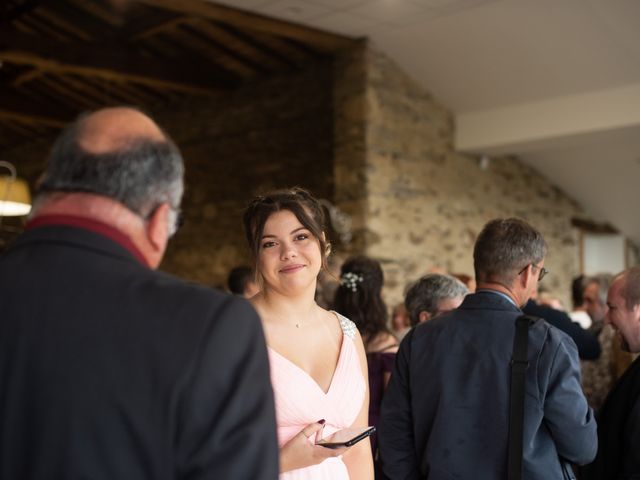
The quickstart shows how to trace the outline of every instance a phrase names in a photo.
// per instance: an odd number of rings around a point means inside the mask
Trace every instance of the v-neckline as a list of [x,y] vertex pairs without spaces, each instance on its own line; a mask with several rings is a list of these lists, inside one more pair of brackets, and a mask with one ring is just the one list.
[[312,382],[323,395],[326,396],[330,393],[343,358],[343,355],[346,342],[344,330],[342,328],[342,324],[338,315],[337,312],[331,311],[336,317],[340,325],[342,333],[341,344],[337,361],[328,387],[325,392],[313,376],[300,366],[267,344],[267,348],[276,355],[301,372]]

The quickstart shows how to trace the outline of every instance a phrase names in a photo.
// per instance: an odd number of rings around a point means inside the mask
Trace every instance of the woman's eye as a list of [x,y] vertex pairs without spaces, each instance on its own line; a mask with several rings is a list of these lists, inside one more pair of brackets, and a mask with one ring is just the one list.
[[272,247],[276,244],[274,243],[276,242],[271,241],[263,243],[262,247],[263,249]]
[[307,234],[299,234],[295,237],[297,241],[298,240],[305,240],[309,238],[309,235]]

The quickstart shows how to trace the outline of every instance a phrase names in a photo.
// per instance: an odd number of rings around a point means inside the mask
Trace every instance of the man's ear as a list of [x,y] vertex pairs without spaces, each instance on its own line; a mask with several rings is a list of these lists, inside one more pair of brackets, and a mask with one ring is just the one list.
[[423,323],[431,319],[431,315],[429,312],[425,311],[420,311],[418,317],[419,323]]
[[169,203],[163,203],[157,207],[149,218],[146,227],[147,239],[151,247],[158,252],[164,252],[167,243],[169,228],[168,224],[169,212]]
[[[519,281],[522,288],[527,288],[529,285],[529,283],[534,275],[533,268],[534,270],[534,268],[533,264],[529,264],[526,269],[525,268],[519,276]],[[537,283],[537,279],[535,279],[536,281]]]

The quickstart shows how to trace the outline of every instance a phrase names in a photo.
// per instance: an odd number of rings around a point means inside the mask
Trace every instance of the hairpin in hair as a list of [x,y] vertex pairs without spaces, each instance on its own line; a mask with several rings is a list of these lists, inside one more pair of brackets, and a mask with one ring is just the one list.
[[347,272],[341,275],[340,284],[353,292],[357,292],[357,285],[365,279],[362,275],[351,272]]

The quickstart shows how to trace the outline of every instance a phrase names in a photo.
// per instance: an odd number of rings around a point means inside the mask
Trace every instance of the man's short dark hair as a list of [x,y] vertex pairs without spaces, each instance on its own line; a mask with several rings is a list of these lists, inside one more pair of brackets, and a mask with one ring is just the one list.
[[587,278],[583,273],[573,279],[572,284],[572,302],[574,309],[583,305],[584,301],[583,296],[587,283]]
[[427,274],[410,286],[405,296],[405,306],[410,317],[411,323],[414,326],[419,323],[419,316],[420,312],[424,311],[428,312],[431,316],[437,315],[440,302],[446,299],[464,297],[469,293],[468,288],[460,281],[454,277],[442,274]]
[[254,273],[253,269],[247,266],[240,266],[232,269],[228,276],[227,285],[230,292],[236,295],[243,295],[246,289],[248,283],[254,280]]
[[160,141],[147,139],[134,140],[109,152],[96,154],[85,151],[80,144],[85,124],[90,114],[83,114],[72,124],[65,129],[55,142],[49,157],[45,173],[38,187],[38,197],[53,192],[84,192],[98,194],[120,202],[133,212],[146,218],[160,203],[169,203],[175,210],[179,207],[183,191],[184,164],[179,150],[165,133],[165,140]]
[[525,221],[515,218],[497,219],[488,222],[478,236],[474,248],[474,265],[476,278],[480,282],[492,281],[511,285],[521,270],[531,264],[539,264],[545,257],[547,250],[547,245],[542,235],[534,228]]

